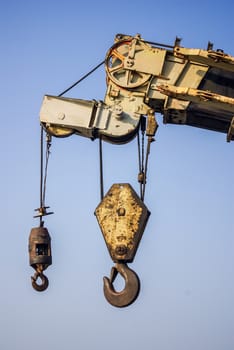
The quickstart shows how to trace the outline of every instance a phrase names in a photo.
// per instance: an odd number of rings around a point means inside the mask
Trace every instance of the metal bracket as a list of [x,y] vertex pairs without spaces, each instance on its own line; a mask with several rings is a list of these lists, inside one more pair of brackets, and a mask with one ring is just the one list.
[[234,140],[234,117],[233,117],[230,123],[230,125],[227,135],[227,142],[230,142],[233,138]]

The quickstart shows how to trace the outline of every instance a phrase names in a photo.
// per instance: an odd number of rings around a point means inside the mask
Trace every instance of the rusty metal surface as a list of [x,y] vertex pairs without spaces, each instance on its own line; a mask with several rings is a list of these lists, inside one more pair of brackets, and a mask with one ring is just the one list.
[[[234,57],[220,50],[213,51],[213,46],[209,41],[207,50],[180,47],[181,39],[176,38],[174,45],[151,43],[142,39],[140,34],[133,36],[116,34],[114,45],[106,53],[105,66],[107,87],[104,101],[84,100],[57,96],[45,95],[43,101],[40,113],[40,121],[49,134],[59,137],[65,137],[74,134],[92,139],[100,137],[109,143],[120,144],[129,142],[136,136],[141,117],[149,114],[150,108],[155,113],[163,114],[163,122],[171,124],[182,124],[220,132],[228,134],[228,140],[234,140],[233,135],[229,133],[231,125],[233,114],[230,110],[230,102],[234,97]],[[190,94],[168,94],[161,87],[167,85],[176,90],[180,89],[201,90],[198,96],[192,98]],[[217,98],[210,98],[211,94]]]
[[233,117],[231,122],[230,125],[227,136],[227,142],[230,142],[233,138],[234,140],[234,117]]
[[[48,266],[52,264],[51,247],[51,239],[48,231],[45,227],[41,226],[40,227],[32,228],[29,238],[29,260],[30,264],[35,270],[35,274],[31,278],[32,286],[35,290],[39,292],[43,291],[47,289],[49,284],[48,278],[42,273]],[[37,283],[38,279],[42,280],[40,284]]]
[[[121,263],[116,263],[116,265],[112,268],[110,278],[106,277],[103,278],[104,284],[103,288],[105,297],[110,304],[116,307],[124,307],[128,306],[134,302],[138,296],[140,289],[140,281],[136,273],[125,264]],[[125,288],[119,292],[114,289],[113,283],[118,273],[124,278],[125,282]]]
[[42,264],[43,266],[43,270],[45,270],[48,266],[52,264],[51,247],[51,239],[48,230],[44,227],[35,227],[37,228],[32,228],[29,238],[29,254],[30,264],[35,270],[38,264]]
[[135,254],[145,228],[150,212],[130,185],[122,183],[123,184],[113,184],[108,192],[96,209],[95,213],[101,230],[111,257],[114,262],[129,262],[133,261]]
[[[47,289],[49,284],[49,280],[48,279],[43,273],[44,272],[37,272],[31,277],[32,285],[32,286],[36,291],[41,292]],[[38,279],[42,280],[40,284],[38,284]]]

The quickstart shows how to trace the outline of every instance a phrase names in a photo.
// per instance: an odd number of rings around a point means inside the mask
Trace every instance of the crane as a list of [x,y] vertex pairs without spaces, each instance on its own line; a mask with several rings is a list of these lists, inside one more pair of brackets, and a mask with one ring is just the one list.
[[[124,307],[130,305],[137,298],[140,288],[140,282],[136,273],[128,267],[127,263],[132,262],[135,255],[150,214],[144,202],[144,194],[146,182],[146,176],[150,147],[158,127],[155,114],[162,115],[164,124],[175,124],[196,127],[226,134],[227,143],[234,140],[234,57],[220,49],[214,50],[212,42],[208,42],[206,49],[186,48],[181,45],[181,39],[177,37],[173,45],[169,45],[150,42],[143,39],[139,33],[134,36],[122,34],[117,34],[112,47],[107,51],[104,62],[105,66],[107,88],[103,101],[87,100],[48,95],[44,95],[40,112],[40,123],[48,138],[55,137],[68,137],[73,134],[93,140],[97,139],[114,144],[124,144],[129,142],[139,135],[139,130],[148,137],[145,164],[141,163],[141,169],[138,175],[141,190],[140,198],[130,184],[123,183],[113,184],[106,195],[102,194],[100,203],[94,211],[111,257],[115,264],[111,271],[110,278],[104,276],[104,294],[109,303],[118,307]],[[40,227],[32,229],[29,241],[30,264],[36,271],[32,281],[33,287],[40,292],[48,288],[48,279],[42,272],[52,263],[49,233],[41,221]],[[125,279],[125,288],[120,293],[114,289],[113,283],[118,273]],[[41,205],[37,216],[41,218],[48,214],[45,206]],[[37,285],[37,278],[41,278],[43,284]]]
[[118,144],[130,141],[135,136],[142,115],[157,113],[163,115],[163,122],[182,125],[187,125],[220,132],[226,133],[228,142],[234,139],[234,58],[220,50],[214,51],[210,42],[206,50],[185,48],[180,46],[180,39],[176,38],[173,46],[161,44],[150,45],[147,41],[143,40],[140,35],[132,36],[118,34],[115,38],[115,43],[106,54],[105,65],[107,80],[107,87],[104,101],[91,101],[50,96],[44,96],[40,114],[40,121],[50,135],[60,137],[68,136],[73,133],[93,139],[101,136],[103,140]]

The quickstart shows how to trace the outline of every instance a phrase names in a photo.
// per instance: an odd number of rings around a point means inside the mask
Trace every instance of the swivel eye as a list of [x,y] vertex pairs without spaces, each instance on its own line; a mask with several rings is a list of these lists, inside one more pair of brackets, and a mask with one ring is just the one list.
[[[127,264],[121,263],[116,263],[116,265],[112,268],[110,278],[106,277],[103,278],[104,284],[104,293],[105,297],[110,304],[117,307],[125,307],[133,303],[136,299],[139,293],[140,289],[140,281],[136,273],[127,266]],[[118,273],[124,278],[125,282],[125,287],[122,291],[118,292],[114,289],[113,283]]]

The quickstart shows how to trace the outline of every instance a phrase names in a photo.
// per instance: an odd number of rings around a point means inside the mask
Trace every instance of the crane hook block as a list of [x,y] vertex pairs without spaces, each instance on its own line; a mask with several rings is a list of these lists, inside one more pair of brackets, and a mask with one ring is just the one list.
[[[36,270],[34,277],[32,277],[32,285],[35,290],[40,291],[45,290],[48,286],[48,281],[47,277],[43,275],[43,271],[52,264],[51,245],[51,239],[47,228],[41,227],[32,228],[29,238],[29,259],[30,265]],[[42,281],[42,285],[37,285],[36,282],[39,277]]]
[[97,219],[111,257],[114,262],[132,262],[133,260],[149,217],[150,213],[146,206],[141,200],[133,189],[130,184],[124,183],[118,183],[112,185],[112,186],[106,195],[96,209],[95,212]]

